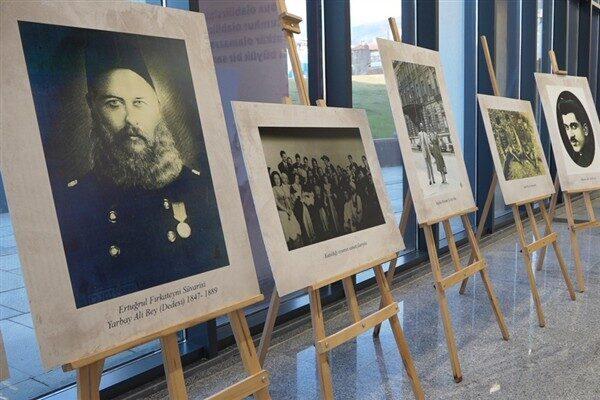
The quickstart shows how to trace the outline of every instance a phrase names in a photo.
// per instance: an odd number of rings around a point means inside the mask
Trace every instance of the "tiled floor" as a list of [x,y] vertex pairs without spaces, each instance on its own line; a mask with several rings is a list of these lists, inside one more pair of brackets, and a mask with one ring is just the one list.
[[[45,371],[42,365],[33,327],[26,290],[24,284],[11,222],[8,214],[0,214],[0,329],[2,333],[10,371],[10,379],[0,383],[0,399],[21,400],[31,399],[67,385],[72,384],[75,380],[74,372],[66,373],[59,368],[49,371]],[[107,368],[157,349],[158,343],[151,343],[144,346],[127,351],[109,359]]]
[[[600,258],[600,230],[585,231],[579,235],[588,291],[577,294],[576,302],[569,299],[554,253],[550,250],[544,269],[536,277],[547,321],[546,328],[539,328],[513,227],[485,239],[484,252],[489,263],[490,275],[511,333],[510,341],[502,340],[481,281],[478,277],[470,280],[466,294],[459,295],[456,287],[449,291],[449,300],[464,378],[460,384],[454,383],[452,376],[431,275],[426,268],[410,279],[397,279],[393,293],[400,305],[400,316],[427,399],[600,399]],[[333,350],[331,360],[336,399],[409,399],[413,396],[387,322],[378,341],[368,333]],[[271,394],[274,399],[316,399],[319,391],[315,367],[315,354],[309,320],[305,320],[275,334],[273,347],[267,357],[266,367],[271,373]],[[237,352],[232,349],[213,360],[186,368],[186,383],[191,399],[203,398],[242,378],[243,373]],[[164,380],[158,380],[122,397],[129,399],[166,399],[167,395]],[[343,302],[326,309],[325,316],[330,333],[348,324],[349,316]],[[573,282],[574,276],[566,224],[556,224],[561,246],[565,254]],[[360,293],[363,313],[375,310],[379,302],[374,290]],[[595,209],[600,213],[600,201],[595,200]],[[447,259],[444,268],[450,272]]]
[[[466,295],[460,296],[453,289],[449,297],[465,380],[457,385],[453,383],[437,306],[427,267],[417,274],[419,278],[399,281],[393,291],[400,304],[403,324],[427,398],[477,398],[600,399],[600,388],[596,383],[600,373],[600,334],[593,329],[600,324],[600,316],[593,313],[599,309],[600,263],[597,257],[600,234],[597,230],[584,232],[580,240],[589,291],[579,295],[576,302],[569,301],[553,253],[548,259],[547,266],[537,277],[547,320],[547,328],[538,328],[525,274],[513,230],[508,230],[500,241],[497,235],[486,240],[485,251],[490,267],[490,273],[511,330],[511,339],[508,343],[501,340],[479,278],[472,282]],[[74,374],[59,370],[44,371],[41,365],[9,215],[1,214],[0,219],[0,322],[10,366],[11,378],[0,384],[0,399],[30,399],[74,382]],[[368,333],[333,352],[332,365],[337,398],[378,399],[413,398],[388,326],[384,326],[380,340],[374,342]],[[309,399],[318,397],[318,386],[314,366],[314,350],[311,344],[310,322],[306,319],[298,328],[277,333],[266,367],[272,372],[272,394],[275,399]],[[234,350],[208,363],[192,365],[186,373],[191,398],[201,398],[241,378],[241,366]],[[344,304],[339,304],[327,309],[328,326],[331,330],[346,325],[348,318]],[[128,396],[138,398],[166,398],[164,382],[158,381]],[[107,365],[112,366],[157,348],[156,342],[141,348],[122,353],[110,359]],[[574,280],[567,229],[564,224],[557,224],[563,248]],[[375,309],[377,300],[373,292],[360,293],[364,312]],[[396,182],[399,172],[388,175],[385,183]],[[394,204],[395,211],[401,210],[401,197]]]

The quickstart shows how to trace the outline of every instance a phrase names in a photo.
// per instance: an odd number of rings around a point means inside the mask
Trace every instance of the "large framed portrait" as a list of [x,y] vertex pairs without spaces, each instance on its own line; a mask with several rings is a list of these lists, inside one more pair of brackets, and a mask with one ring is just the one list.
[[475,205],[453,118],[439,53],[431,50],[379,38],[377,42],[381,56],[387,89],[403,160],[416,212],[418,223],[424,223],[437,221],[451,215],[475,210]]
[[478,100],[496,172],[505,204],[509,205],[524,202],[528,200],[550,195],[554,192],[554,188],[539,136],[530,102],[516,99],[478,94]]
[[114,346],[260,296],[231,156],[205,22],[204,15],[124,2],[112,2],[109,6],[82,2],[2,2],[2,150],[2,171],[42,358],[47,367],[67,363]]
[[536,83],[541,100],[549,132],[557,167],[558,174],[562,190],[569,191],[594,190],[600,188],[600,141],[598,137],[600,130],[600,123],[588,82],[586,77],[560,76],[551,74],[535,73]]
[[256,210],[269,261],[279,294],[284,295],[393,254],[404,247],[391,206],[388,200],[365,112],[361,110],[258,103],[233,102],[234,115]]

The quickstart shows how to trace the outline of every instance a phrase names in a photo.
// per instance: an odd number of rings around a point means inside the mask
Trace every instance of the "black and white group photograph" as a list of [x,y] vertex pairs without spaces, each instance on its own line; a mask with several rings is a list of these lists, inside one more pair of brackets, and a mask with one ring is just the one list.
[[80,308],[228,265],[228,258],[187,57],[185,42],[181,40],[27,22],[20,22],[20,30],[50,181],[76,305]]
[[393,61],[393,67],[402,104],[402,108],[409,136],[420,183],[425,197],[435,196],[451,190],[456,190],[460,184],[457,171],[457,161],[452,140],[434,67],[402,61]]
[[566,90],[561,92],[557,100],[556,107],[557,122],[564,148],[571,159],[579,166],[583,168],[587,168],[592,164],[595,154],[595,141],[594,134],[590,120],[583,105],[576,95],[570,91]]
[[536,139],[537,132],[526,114],[516,111],[495,109],[489,108],[489,117],[504,177],[507,181],[511,180],[528,178],[541,175],[545,173],[544,162],[542,158],[542,151]]
[[334,128],[288,128],[260,127],[259,131],[264,150],[274,197],[288,249],[292,250],[365,229],[385,223],[373,182],[370,167],[365,154],[360,134],[357,129]]

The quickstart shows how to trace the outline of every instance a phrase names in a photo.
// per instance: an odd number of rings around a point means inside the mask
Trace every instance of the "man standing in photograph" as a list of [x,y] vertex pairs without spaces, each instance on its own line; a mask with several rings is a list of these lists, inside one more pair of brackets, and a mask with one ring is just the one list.
[[291,181],[293,177],[293,167],[291,163],[291,159],[289,158],[284,150],[281,150],[280,153],[281,161],[278,165],[278,169],[281,174],[286,175],[288,181]]
[[429,136],[424,130],[423,123],[419,123],[419,133],[418,133],[421,150],[423,155],[427,171],[429,181],[429,185],[435,184],[435,180],[432,165],[431,145],[430,141]]
[[442,184],[447,184],[446,177],[447,171],[446,166],[441,149],[439,138],[436,132],[431,132],[430,135],[431,150],[431,154],[434,159],[436,164],[436,168],[442,177]]

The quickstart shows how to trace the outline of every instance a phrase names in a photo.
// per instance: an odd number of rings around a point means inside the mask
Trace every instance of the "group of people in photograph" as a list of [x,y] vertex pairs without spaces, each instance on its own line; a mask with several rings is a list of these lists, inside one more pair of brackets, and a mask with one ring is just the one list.
[[295,163],[284,151],[280,150],[281,161],[276,168],[268,167],[276,204],[289,251],[295,249],[384,223],[383,215],[378,201],[369,166],[365,155],[363,155],[361,165],[354,161],[352,155],[347,155],[348,165],[334,165],[328,155],[323,154],[319,160],[298,154],[294,155]]

